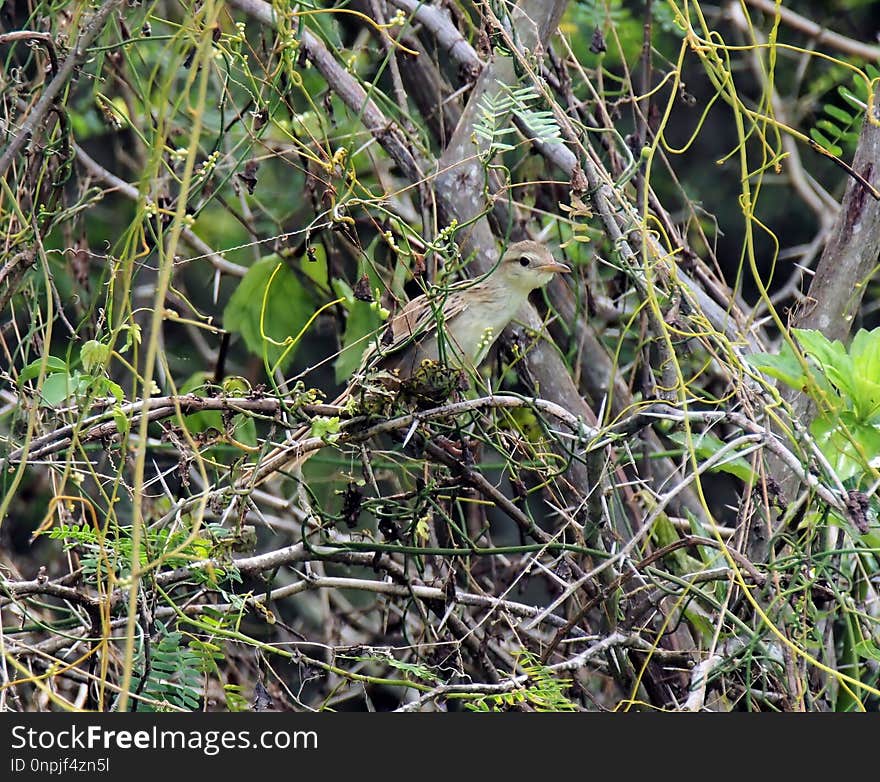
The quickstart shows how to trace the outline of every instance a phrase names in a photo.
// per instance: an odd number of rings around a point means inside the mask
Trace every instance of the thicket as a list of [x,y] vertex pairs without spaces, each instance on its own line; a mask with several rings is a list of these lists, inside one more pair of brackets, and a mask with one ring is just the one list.
[[[422,3],[417,0],[101,2],[18,0],[0,7],[0,708],[11,710],[839,710],[876,709],[880,695],[878,627],[880,352],[874,273],[880,246],[877,3],[680,2],[676,0],[542,0]],[[416,294],[490,272],[508,242],[537,238],[575,270],[534,295],[476,376],[427,400],[393,396],[377,406],[332,405],[390,316]],[[280,445],[313,458],[281,464],[266,458]]]

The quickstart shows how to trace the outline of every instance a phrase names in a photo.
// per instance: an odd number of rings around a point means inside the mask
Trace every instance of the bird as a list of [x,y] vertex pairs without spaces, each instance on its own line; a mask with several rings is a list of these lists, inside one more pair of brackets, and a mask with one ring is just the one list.
[[[417,375],[428,363],[470,373],[474,372],[487,355],[495,342],[533,291],[546,285],[557,274],[570,273],[571,269],[556,259],[544,244],[530,239],[511,244],[492,271],[477,281],[465,280],[447,287],[430,289],[412,300],[389,322],[383,334],[368,347],[352,380],[333,404],[344,405],[364,379],[377,373],[393,377],[403,383]],[[261,458],[259,464],[238,481],[239,486],[253,485],[292,463],[309,457],[299,451],[299,440],[309,432],[306,426],[290,434],[288,441]]]

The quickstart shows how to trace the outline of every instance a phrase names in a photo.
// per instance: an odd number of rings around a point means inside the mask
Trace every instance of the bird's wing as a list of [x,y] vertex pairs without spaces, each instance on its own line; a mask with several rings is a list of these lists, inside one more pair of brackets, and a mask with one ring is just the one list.
[[464,290],[474,285],[466,280],[465,284],[458,283],[450,287],[444,295],[435,295],[430,298],[423,294],[411,300],[400,313],[393,317],[380,333],[377,342],[366,353],[362,362],[362,369],[374,368],[384,357],[400,352],[408,346],[417,343],[435,330],[441,309],[444,322],[449,322],[465,309],[466,299],[463,295]]
[[[474,286],[473,281],[462,281],[451,286],[441,295],[436,294],[430,298],[424,294],[413,299],[387,324],[370,347],[366,350],[354,378],[361,378],[379,365],[384,358],[406,349],[408,345],[416,344],[433,332],[438,320],[438,310],[442,309],[444,322],[448,323],[466,309],[467,300],[463,293]],[[308,435],[310,427],[306,425],[289,434],[286,443],[275,448],[260,460],[259,464],[239,478],[237,486],[251,488],[260,484],[275,472],[291,464],[303,464],[315,451],[302,452],[301,443]],[[357,381],[353,379],[348,386],[331,404],[344,406]]]

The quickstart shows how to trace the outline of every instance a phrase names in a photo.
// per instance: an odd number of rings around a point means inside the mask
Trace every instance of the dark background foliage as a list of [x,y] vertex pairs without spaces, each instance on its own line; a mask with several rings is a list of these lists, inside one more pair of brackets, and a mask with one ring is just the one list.
[[[877,695],[875,462],[873,368],[805,335],[796,354],[792,326],[816,328],[831,340],[876,326],[875,127],[864,120],[876,89],[880,5],[860,0],[785,3],[781,18],[767,0],[717,5],[599,0],[512,3],[367,0],[334,3],[236,2],[46,3],[30,0],[0,7],[3,253],[0,257],[0,579],[3,709],[667,709],[768,710],[873,709]],[[389,314],[422,291],[488,272],[504,245],[527,236],[543,240],[575,273],[537,293],[468,386],[429,403],[398,399],[374,409],[331,406]],[[262,474],[268,453],[292,433],[317,453],[305,464]],[[809,284],[816,269],[844,280],[845,296]]]

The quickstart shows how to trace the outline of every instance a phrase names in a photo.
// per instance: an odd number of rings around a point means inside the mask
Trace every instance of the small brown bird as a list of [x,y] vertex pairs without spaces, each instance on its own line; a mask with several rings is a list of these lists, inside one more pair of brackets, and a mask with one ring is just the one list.
[[[569,267],[557,261],[545,246],[535,241],[527,240],[510,245],[493,271],[477,283],[467,280],[441,290],[430,291],[410,301],[403,310],[391,320],[383,339],[369,347],[353,380],[333,404],[344,404],[354,387],[372,372],[383,370],[394,373],[402,380],[410,379],[425,361],[437,362],[457,369],[473,372],[485,358],[492,346],[534,289],[545,286],[556,273],[569,273]],[[309,430],[304,428],[290,434],[289,444],[278,447],[261,459],[259,465],[239,481],[240,486],[254,485],[303,456],[298,451],[299,441]]]
[[458,369],[472,370],[479,366],[496,340],[534,289],[545,286],[556,273],[568,273],[571,269],[556,260],[545,246],[535,241],[527,240],[510,245],[497,267],[480,282],[466,281],[460,282],[440,292],[421,295],[409,302],[402,312],[393,318],[390,325],[391,338],[387,347],[374,348],[365,358],[365,367],[399,371],[401,377],[410,377],[424,360],[442,361]]

